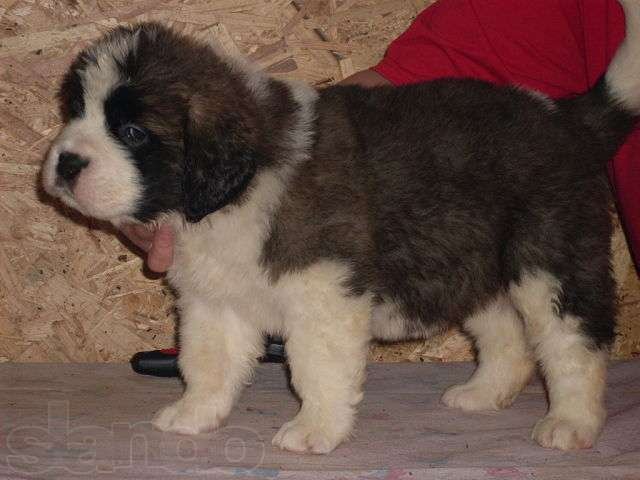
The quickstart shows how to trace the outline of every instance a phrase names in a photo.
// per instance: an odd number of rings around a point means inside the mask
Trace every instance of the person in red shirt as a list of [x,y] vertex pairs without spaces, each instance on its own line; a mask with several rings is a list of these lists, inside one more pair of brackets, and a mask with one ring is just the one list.
[[[441,0],[422,12],[405,32],[390,44],[382,61],[375,66],[343,80],[342,84],[359,84],[367,87],[386,84],[401,85],[420,82],[443,77],[473,77],[499,84],[515,84],[539,91],[554,98],[569,96],[581,93],[593,86],[604,71],[624,37],[624,14],[616,0],[446,0]],[[640,130],[636,130],[609,165],[609,177],[636,266],[640,270],[640,147]],[[138,226],[126,226],[122,229],[130,239],[148,253],[147,264],[151,270],[161,272],[167,270],[173,259],[173,233],[169,227],[163,225],[153,232]]]

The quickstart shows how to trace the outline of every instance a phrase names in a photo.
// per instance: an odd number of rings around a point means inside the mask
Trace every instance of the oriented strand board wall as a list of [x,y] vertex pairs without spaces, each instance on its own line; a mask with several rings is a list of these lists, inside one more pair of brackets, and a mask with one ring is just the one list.
[[[430,0],[335,0],[295,2],[288,0],[171,0],[167,1],[83,0],[4,0],[0,8],[0,361],[123,361],[135,351],[173,345],[174,316],[172,294],[162,279],[144,274],[141,260],[120,242],[109,227],[92,223],[51,202],[37,189],[39,165],[48,145],[60,127],[55,98],[58,81],[73,57],[87,42],[119,23],[153,19],[171,22],[175,28],[221,43],[230,51],[245,53],[274,76],[298,78],[322,87],[377,62],[389,41],[399,34]],[[616,356],[627,356],[639,351],[640,331],[633,319],[640,308],[640,287],[630,264],[622,236],[618,232],[616,254],[617,275],[623,282],[621,301],[622,334],[616,347]],[[373,348],[373,360],[454,360],[470,358],[469,343],[455,331],[433,341]]]

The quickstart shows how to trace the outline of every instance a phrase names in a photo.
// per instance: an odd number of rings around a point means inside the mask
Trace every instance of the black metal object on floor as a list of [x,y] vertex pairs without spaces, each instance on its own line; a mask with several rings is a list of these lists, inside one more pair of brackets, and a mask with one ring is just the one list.
[[[138,374],[155,376],[160,377],[175,377],[179,376],[178,361],[179,350],[174,347],[169,349],[164,349],[140,352],[133,355],[130,361],[132,368]],[[286,359],[285,349],[281,339],[270,337],[266,337],[265,342],[265,355],[258,360],[263,363],[283,363]]]

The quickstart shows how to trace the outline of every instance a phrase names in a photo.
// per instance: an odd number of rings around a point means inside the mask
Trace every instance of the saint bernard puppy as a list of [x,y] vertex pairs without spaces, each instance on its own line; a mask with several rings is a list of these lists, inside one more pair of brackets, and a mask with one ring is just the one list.
[[352,433],[363,384],[369,340],[421,339],[459,324],[475,339],[479,366],[467,383],[449,388],[441,399],[446,406],[468,411],[495,410],[510,406],[539,364],[548,388],[550,408],[534,427],[532,436],[541,446],[568,449],[592,447],[605,421],[604,392],[608,348],[614,338],[615,286],[610,267],[610,196],[604,168],[633,128],[640,109],[640,3],[624,0],[628,35],[603,78],[586,94],[556,101],[518,87],[501,87],[470,79],[446,79],[402,87],[332,86],[321,90],[271,78],[240,59],[230,58],[218,49],[153,22],[115,29],[81,53],[72,65],[59,92],[66,124],[52,146],[42,170],[45,190],[83,214],[112,222],[170,223],[176,231],[175,259],[167,277],[180,295],[180,368],[186,384],[184,396],[158,413],[152,423],[160,430],[190,435],[214,429],[224,422],[262,352],[265,332],[285,337],[292,383],[301,400],[300,412],[274,435],[273,445],[296,452],[329,453]]

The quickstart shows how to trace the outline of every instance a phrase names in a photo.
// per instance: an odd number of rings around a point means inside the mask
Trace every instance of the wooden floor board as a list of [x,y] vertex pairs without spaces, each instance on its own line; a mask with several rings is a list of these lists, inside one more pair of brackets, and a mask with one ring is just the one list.
[[531,426],[546,410],[545,392],[539,381],[529,385],[510,410],[488,414],[465,414],[444,408],[439,402],[440,393],[449,385],[466,380],[473,368],[470,363],[434,364],[371,364],[364,400],[361,406],[356,436],[327,456],[299,455],[277,450],[269,442],[281,424],[295,415],[298,404],[288,389],[284,372],[278,365],[263,365],[258,369],[254,383],[247,388],[224,428],[214,433],[189,437],[154,431],[148,421],[156,410],[179,396],[182,387],[177,380],[137,376],[124,364],[0,364],[0,478],[101,478],[164,479],[176,478],[335,479],[547,479],[640,479],[640,361],[613,364],[610,372],[608,393],[609,421],[595,449],[568,453],[540,448],[529,439]]

